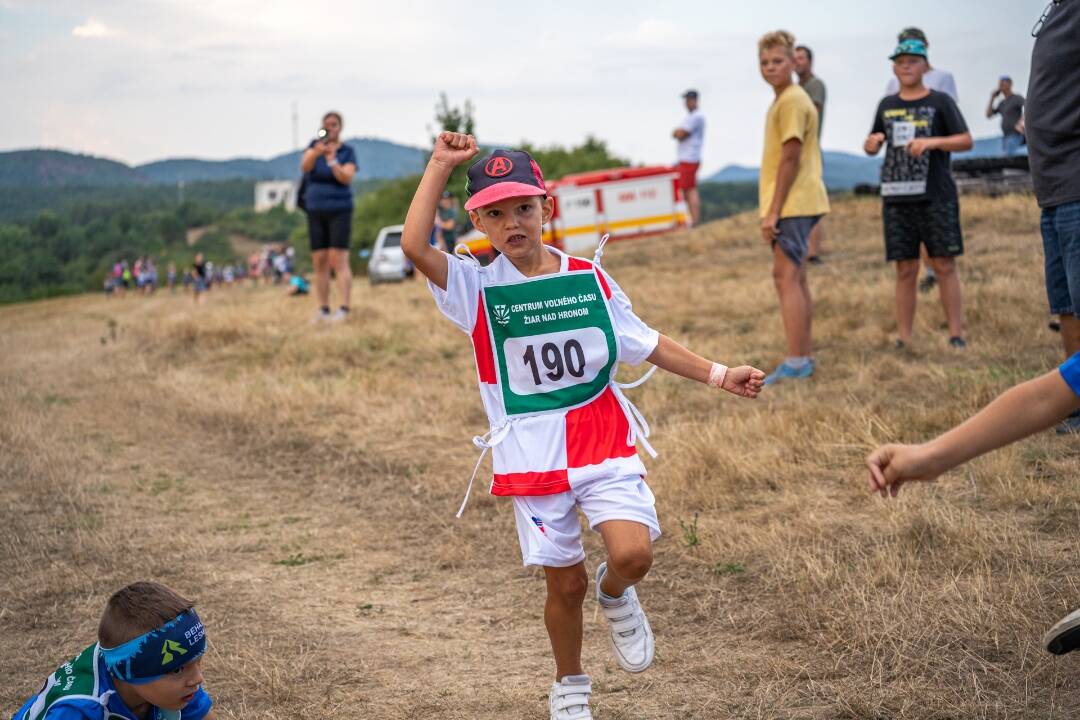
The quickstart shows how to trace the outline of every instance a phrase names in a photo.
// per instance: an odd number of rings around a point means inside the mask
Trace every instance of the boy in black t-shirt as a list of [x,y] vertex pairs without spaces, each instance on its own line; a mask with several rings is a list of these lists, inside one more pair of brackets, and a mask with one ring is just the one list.
[[863,147],[867,154],[876,155],[887,144],[885,159],[881,171],[881,182],[886,259],[897,263],[896,308],[899,338],[896,344],[899,349],[910,343],[916,306],[920,245],[925,244],[937,277],[950,333],[949,345],[958,349],[966,346],[963,336],[961,287],[954,258],[963,254],[957,191],[950,169],[950,152],[969,150],[972,146],[972,138],[956,103],[946,94],[926,89],[921,80],[929,67],[925,42],[909,38],[900,43],[891,57],[900,87],[899,93],[882,98],[877,110],[872,130]]

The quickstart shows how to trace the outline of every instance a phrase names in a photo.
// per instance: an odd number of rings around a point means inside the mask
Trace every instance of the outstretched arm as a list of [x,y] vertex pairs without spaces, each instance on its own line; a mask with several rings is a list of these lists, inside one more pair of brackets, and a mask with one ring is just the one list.
[[406,216],[401,244],[403,252],[418,270],[441,289],[446,290],[448,267],[448,256],[428,243],[439,199],[454,168],[475,156],[479,149],[473,136],[459,133],[443,132],[436,139],[434,149]]
[[[658,345],[648,357],[647,361],[669,372],[703,383],[709,383],[713,370],[714,363],[698,355],[665,335],[660,335]],[[748,366],[727,369],[720,387],[734,394],[752,399],[757,397],[761,390],[765,374],[761,371]]]
[[921,445],[883,445],[869,455],[867,461],[870,489],[884,496],[897,494],[901,485],[909,481],[932,481],[945,472],[984,453],[1004,446],[1049,427],[1080,408],[1080,400],[1056,369],[1047,374],[1009,389],[974,416],[937,438]]

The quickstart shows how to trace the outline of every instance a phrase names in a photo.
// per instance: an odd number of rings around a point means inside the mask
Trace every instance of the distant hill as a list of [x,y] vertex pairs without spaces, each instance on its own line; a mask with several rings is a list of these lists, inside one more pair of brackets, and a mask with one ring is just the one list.
[[[221,161],[193,159],[169,159],[136,166],[136,170],[150,182],[175,184],[178,180],[191,181],[243,178],[252,180],[298,177],[301,151],[294,151],[265,160],[242,158]],[[353,138],[345,141],[357,154],[357,180],[392,179],[422,172],[428,151],[374,138]]]
[[[879,181],[881,156],[875,158],[843,152],[826,150],[823,153],[825,185],[831,190],[848,190],[861,183],[875,184]],[[728,165],[704,181],[716,183],[736,183],[757,182],[759,168],[737,165]],[[1000,154],[1001,146],[1001,137],[976,139],[973,149],[965,153],[956,153],[953,158],[993,157]]]
[[75,154],[58,150],[21,150],[0,153],[0,187],[60,187],[93,186],[110,187],[141,184],[144,180],[141,175],[129,166],[119,162],[89,155]]
[[[174,185],[180,180],[188,182],[234,180],[254,180],[299,177],[300,152],[285,153],[269,159],[243,158],[224,160],[210,160],[187,158],[161,160],[133,167],[114,160],[56,150],[35,149],[0,153],[0,187],[37,188],[107,187],[167,184]],[[345,141],[356,151],[358,162],[357,180],[390,179],[421,172],[427,157],[424,150],[387,141],[370,138],[354,138]]]

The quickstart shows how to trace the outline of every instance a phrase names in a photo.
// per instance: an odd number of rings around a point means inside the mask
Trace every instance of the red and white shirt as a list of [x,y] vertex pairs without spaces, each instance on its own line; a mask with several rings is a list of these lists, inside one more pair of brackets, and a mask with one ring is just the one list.
[[[628,443],[630,426],[624,410],[611,386],[588,404],[573,409],[514,419],[506,428],[505,435],[493,448],[492,495],[548,495],[569,491],[576,478],[590,478],[603,471],[637,476],[646,474],[634,445]],[[508,425],[500,397],[495,358],[480,290],[488,285],[522,281],[526,279],[502,254],[485,268],[468,259],[452,256],[448,260],[447,288],[445,292],[429,281],[429,286],[440,311],[472,339],[481,397],[492,429]],[[550,247],[546,248],[561,259],[560,272],[593,269],[608,302],[617,341],[617,360],[632,365],[643,363],[656,347],[660,336],[635,315],[629,299],[600,266]]]

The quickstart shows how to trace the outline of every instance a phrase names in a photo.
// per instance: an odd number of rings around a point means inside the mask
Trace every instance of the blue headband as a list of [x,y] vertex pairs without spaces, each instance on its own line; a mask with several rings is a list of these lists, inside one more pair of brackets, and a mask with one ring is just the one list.
[[110,673],[113,677],[132,684],[145,684],[156,680],[196,659],[206,651],[206,640],[204,627],[194,609],[190,609],[158,628],[113,648],[101,648],[102,656]]

